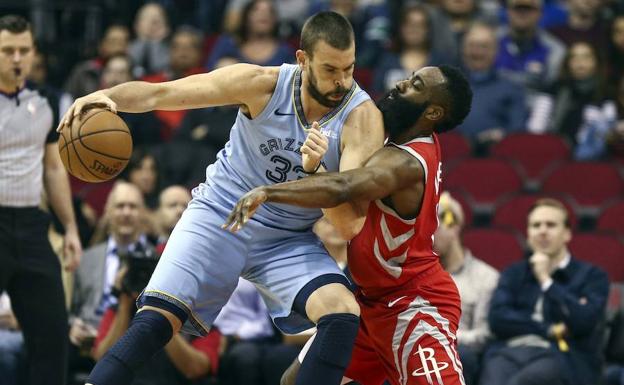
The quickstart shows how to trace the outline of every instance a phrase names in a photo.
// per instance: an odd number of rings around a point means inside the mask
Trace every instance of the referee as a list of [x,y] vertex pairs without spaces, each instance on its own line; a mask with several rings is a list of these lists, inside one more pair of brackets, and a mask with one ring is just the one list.
[[69,271],[75,269],[79,263],[82,252],[74,216],[67,174],[61,161],[56,143],[58,138],[53,127],[53,112],[47,100],[34,90],[27,87],[25,82],[34,58],[34,46],[31,26],[25,19],[14,15],[0,16],[0,292],[6,290],[11,298],[13,309],[23,333],[28,355],[28,385],[65,385],[67,353],[68,326],[59,260],[53,251],[48,240],[49,215],[38,208],[44,188],[52,208],[64,226],[64,264]]

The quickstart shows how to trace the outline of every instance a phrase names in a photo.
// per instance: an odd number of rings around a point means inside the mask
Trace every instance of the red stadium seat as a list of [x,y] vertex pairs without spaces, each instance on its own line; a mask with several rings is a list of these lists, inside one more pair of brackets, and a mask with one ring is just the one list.
[[446,173],[442,178],[443,187],[447,189],[461,189],[468,193],[475,203],[477,209],[491,209],[496,201],[507,194],[516,193],[522,189],[522,180],[516,168],[506,160],[496,158],[478,159],[470,158],[459,162]]
[[617,168],[610,164],[597,162],[571,162],[562,165],[551,172],[544,180],[542,187],[543,193],[567,194],[584,209],[591,209],[596,210],[606,202],[611,199],[618,198],[624,194],[624,181],[620,175]]
[[497,203],[492,220],[492,224],[498,227],[505,227],[512,228],[523,234],[526,234],[527,224],[527,217],[528,211],[538,198],[551,197],[560,200],[568,209],[570,224],[573,230],[577,228],[578,223],[578,219],[572,206],[567,200],[561,197],[549,196],[542,194],[535,195],[531,194],[520,194],[504,199]]
[[438,136],[440,143],[442,155],[442,162],[446,163],[460,158],[469,156],[471,153],[471,146],[468,140],[462,134],[451,132],[447,132]]
[[602,209],[597,221],[597,230],[604,230],[613,231],[618,233],[624,237],[624,200],[619,201],[614,203],[615,204],[608,205]]
[[606,233],[576,233],[573,237],[569,245],[570,250],[573,256],[577,258],[591,263],[599,267],[608,273],[610,281],[624,281],[624,244],[617,236]]
[[462,236],[464,245],[478,258],[488,263],[500,271],[515,262],[521,260],[524,252],[523,247],[518,237],[515,232],[510,230],[497,228],[475,228],[464,231]]
[[570,159],[570,147],[566,141],[559,136],[552,134],[546,134],[540,135],[524,133],[520,133],[507,136],[500,142],[493,146],[491,150],[491,154],[496,156],[514,160],[518,163],[527,178],[529,183],[535,183],[544,171],[558,162],[564,161]]

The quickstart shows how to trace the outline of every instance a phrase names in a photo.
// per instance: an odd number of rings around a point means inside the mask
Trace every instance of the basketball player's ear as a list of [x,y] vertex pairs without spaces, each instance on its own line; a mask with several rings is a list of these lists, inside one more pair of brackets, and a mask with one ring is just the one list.
[[434,104],[432,104],[427,107],[424,113],[424,115],[428,120],[433,121],[438,121],[444,118],[445,113],[444,108],[438,105]]
[[297,63],[299,66],[301,70],[303,70],[305,66],[307,58],[305,52],[302,50],[300,49],[296,51],[296,55]]

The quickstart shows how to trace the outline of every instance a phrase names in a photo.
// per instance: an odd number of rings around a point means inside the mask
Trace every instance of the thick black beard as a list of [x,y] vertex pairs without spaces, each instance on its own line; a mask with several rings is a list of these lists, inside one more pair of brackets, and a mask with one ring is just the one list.
[[428,103],[417,104],[409,101],[400,96],[397,89],[392,89],[381,98],[376,104],[382,113],[385,129],[390,138],[395,138],[404,133],[414,126],[418,120],[422,115],[427,107]]
[[311,69],[308,72],[308,80],[307,89],[311,96],[320,104],[326,107],[331,108],[335,108],[339,106],[342,102],[344,98],[339,100],[335,100],[329,99],[329,96],[340,95],[345,96],[348,90],[341,87],[337,87],[334,91],[324,94],[318,89],[316,79]]

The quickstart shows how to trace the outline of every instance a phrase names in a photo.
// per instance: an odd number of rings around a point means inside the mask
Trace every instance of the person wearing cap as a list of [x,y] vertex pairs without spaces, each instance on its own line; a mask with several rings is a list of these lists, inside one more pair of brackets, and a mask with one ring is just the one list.
[[552,84],[557,78],[565,53],[565,47],[560,41],[538,26],[542,15],[543,5],[543,0],[507,0],[507,11],[509,19],[508,26],[501,31],[496,67],[510,78],[522,84],[531,91],[538,91]]
[[492,294],[498,282],[499,274],[494,268],[476,257],[462,244],[461,236],[464,225],[464,213],[460,203],[447,192],[443,192],[440,198],[438,213],[440,223],[434,237],[434,249],[440,257],[440,261],[445,270],[450,273],[460,293],[462,311],[459,326],[457,333],[459,355],[463,366],[465,379],[467,385],[475,384],[480,366],[480,356],[491,337],[487,318]]

